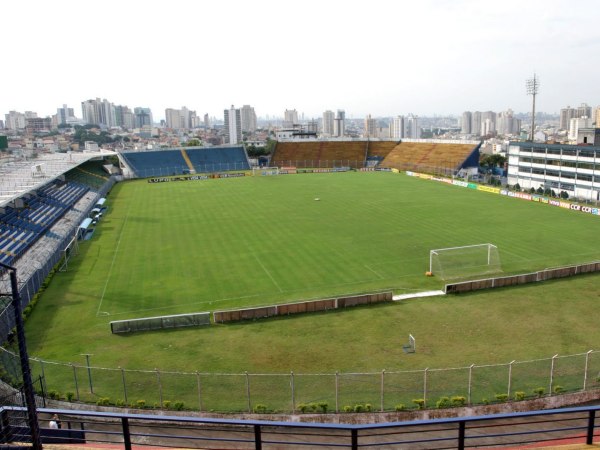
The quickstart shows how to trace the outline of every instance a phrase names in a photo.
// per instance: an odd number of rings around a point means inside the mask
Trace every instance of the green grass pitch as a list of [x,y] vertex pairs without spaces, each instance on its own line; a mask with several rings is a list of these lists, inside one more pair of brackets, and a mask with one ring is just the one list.
[[[600,240],[594,239],[600,220],[594,216],[391,173],[344,173],[252,177],[152,184],[139,180],[117,184],[109,196],[110,208],[91,241],[80,243],[80,254],[70,261],[68,273],[57,273],[26,325],[30,354],[45,359],[82,364],[82,353],[92,353],[92,365],[100,367],[216,372],[284,372],[292,370],[306,373],[447,367],[458,364],[491,363],[546,356],[560,352],[588,351],[599,336],[590,313],[599,295],[596,276],[517,289],[452,297],[446,300],[424,300],[260,322],[115,336],[110,334],[109,321],[114,320],[261,305],[388,289],[401,293],[443,288],[443,280],[425,277],[431,249],[491,242],[498,246],[504,273],[526,272],[554,266],[600,259]],[[417,335],[419,352],[407,359],[400,348],[409,332]],[[72,371],[46,366],[45,371],[66,385],[72,383]],[[538,333],[532,333],[532,316]],[[579,289],[587,295],[571,295]],[[562,307],[569,296],[569,308]]]

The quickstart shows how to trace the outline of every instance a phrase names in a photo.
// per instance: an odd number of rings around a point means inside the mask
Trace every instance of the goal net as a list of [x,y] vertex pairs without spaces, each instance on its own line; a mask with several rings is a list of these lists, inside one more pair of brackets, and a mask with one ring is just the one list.
[[429,272],[443,279],[463,278],[501,272],[500,256],[497,247],[492,243],[482,244],[430,250],[430,265]]
[[255,176],[270,176],[279,175],[279,168],[277,167],[253,167],[252,170],[252,175]]

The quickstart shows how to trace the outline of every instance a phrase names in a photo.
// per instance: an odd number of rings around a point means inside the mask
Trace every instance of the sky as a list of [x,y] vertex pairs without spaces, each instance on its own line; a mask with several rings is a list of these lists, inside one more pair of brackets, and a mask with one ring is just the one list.
[[465,110],[530,112],[532,98],[526,94],[525,82],[536,73],[541,82],[535,110],[551,113],[585,102],[594,107],[600,105],[600,2],[593,0],[506,0],[495,2],[476,0],[318,0],[288,1],[104,0],[97,2],[82,0],[32,0],[1,2],[3,68],[0,72],[0,118],[11,110],[36,112],[42,117],[53,114],[65,103],[81,118],[81,101],[94,98],[107,99],[116,105],[151,107],[155,121],[164,118],[166,108],[185,108],[222,119],[224,108],[252,105],[259,117],[283,116],[285,109],[295,109],[307,119],[320,117],[325,110],[345,109],[347,118],[384,117],[412,113],[422,116],[459,115]]

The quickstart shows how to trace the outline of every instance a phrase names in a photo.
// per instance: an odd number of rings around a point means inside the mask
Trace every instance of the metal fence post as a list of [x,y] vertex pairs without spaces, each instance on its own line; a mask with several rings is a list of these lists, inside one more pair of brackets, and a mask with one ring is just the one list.
[[554,373],[555,360],[558,356],[558,354],[557,354],[552,357],[551,365],[550,378],[549,389],[549,393],[551,396],[553,391]]
[[161,379],[159,370],[157,369],[159,368],[155,368],[156,373],[157,377],[157,381],[159,392],[159,401],[161,408],[163,405],[163,396]]
[[384,385],[385,369],[383,369],[381,373],[381,377],[380,394],[380,411],[383,412],[384,410]]
[[128,405],[127,390],[126,386],[125,371],[123,368],[119,367],[122,377],[122,382],[124,394],[124,401],[126,406]]
[[246,384],[247,398],[247,402],[248,412],[251,413],[251,403],[250,388],[250,384],[249,375],[247,371],[245,372],[246,380]]
[[339,413],[339,379],[338,381],[339,376],[339,372],[337,370],[335,373],[335,401],[336,413]]
[[423,407],[425,408],[427,404],[427,376],[428,368],[425,368],[424,371],[423,391],[423,401],[424,399]]
[[508,387],[507,391],[508,399],[510,399],[511,390],[512,374],[512,369],[513,365],[515,362],[515,360],[513,360],[509,363],[508,382]]
[[295,390],[294,373],[295,372],[291,371],[290,380],[291,393],[292,407],[292,413],[294,413],[296,412],[295,401]]
[[80,398],[78,386],[78,381],[77,377],[76,368],[71,362],[70,364],[73,370],[74,380],[76,392],[76,395],[77,401],[80,401]]
[[473,363],[469,368],[468,381],[467,401],[467,404],[470,405],[472,404],[472,373],[474,365]]
[[590,354],[594,351],[593,350],[589,350],[586,354],[585,364],[584,373],[583,387],[583,391],[585,391],[587,387],[587,378],[589,363]]
[[199,406],[199,410],[201,413],[202,409],[202,394],[201,383],[200,374],[197,370],[196,372],[197,384],[198,394]]

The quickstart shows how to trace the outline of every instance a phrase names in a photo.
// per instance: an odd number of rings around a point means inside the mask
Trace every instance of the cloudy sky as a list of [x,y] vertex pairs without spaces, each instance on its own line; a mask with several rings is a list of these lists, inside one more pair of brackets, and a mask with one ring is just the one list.
[[536,73],[542,81],[536,109],[555,114],[560,108],[585,102],[595,107],[600,104],[600,3],[594,0],[506,0],[495,2],[476,0],[350,0],[256,1],[132,0],[30,0],[1,2],[3,67],[0,73],[0,118],[10,110],[38,112],[40,116],[52,115],[65,102],[80,118],[82,100],[104,97],[115,104],[150,107],[156,120],[164,117],[164,109],[186,106],[200,114],[222,117],[223,108],[252,104],[259,116],[282,116],[285,109],[295,109],[307,118],[320,116],[324,110],[346,109],[347,117],[384,116],[412,113],[420,115],[460,114],[463,110],[529,111],[531,100],[525,89],[525,81]]

